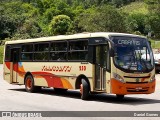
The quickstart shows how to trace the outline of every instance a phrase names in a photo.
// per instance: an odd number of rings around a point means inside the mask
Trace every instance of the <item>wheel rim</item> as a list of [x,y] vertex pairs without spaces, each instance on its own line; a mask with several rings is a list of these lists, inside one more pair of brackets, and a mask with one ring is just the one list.
[[32,82],[30,78],[27,78],[26,84],[27,88],[27,89],[31,89],[32,85]]
[[84,85],[80,84],[80,90],[81,96],[83,93],[83,86]]

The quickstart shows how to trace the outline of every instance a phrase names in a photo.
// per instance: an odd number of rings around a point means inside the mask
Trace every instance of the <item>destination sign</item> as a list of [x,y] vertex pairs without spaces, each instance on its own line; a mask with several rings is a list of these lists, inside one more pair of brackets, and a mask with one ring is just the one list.
[[139,46],[140,45],[140,41],[128,40],[118,40],[118,44],[123,45],[135,45]]

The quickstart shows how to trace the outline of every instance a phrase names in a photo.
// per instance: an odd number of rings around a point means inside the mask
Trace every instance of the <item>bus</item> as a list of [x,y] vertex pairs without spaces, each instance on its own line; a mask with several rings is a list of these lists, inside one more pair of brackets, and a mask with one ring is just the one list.
[[85,100],[88,99],[91,94],[96,93],[100,93],[115,94],[118,99],[122,99],[125,95],[132,94],[152,94],[155,90],[155,69],[153,53],[150,45],[148,41],[144,36],[140,36],[131,34],[122,33],[100,32],[96,32],[94,33],[82,33],[71,35],[63,35],[30,39],[9,41],[5,42],[4,53],[4,80],[11,84],[24,85],[27,92],[36,92],[40,90],[44,87],[54,88],[55,91],[62,92],[66,91],[69,89],[75,90],[76,89],[80,91],[81,99]]

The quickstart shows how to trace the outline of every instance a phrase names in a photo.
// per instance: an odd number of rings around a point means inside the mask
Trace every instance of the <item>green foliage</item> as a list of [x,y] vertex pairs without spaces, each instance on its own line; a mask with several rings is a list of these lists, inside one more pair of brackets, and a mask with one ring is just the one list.
[[[0,4],[0,40],[7,39],[5,38],[12,39],[22,39],[53,35],[62,34],[69,34],[82,32],[86,31],[91,32],[100,31],[123,32],[140,34],[145,35],[152,32],[152,36],[157,37],[155,38],[160,38],[160,25],[159,27],[160,19],[160,0],[2,0]],[[59,15],[64,15],[68,17],[62,19]]]
[[[151,32],[151,38],[159,40],[160,38],[160,0],[1,0],[0,5],[0,40],[10,40],[32,38],[44,36],[56,35],[63,34],[70,34],[82,32],[86,31],[91,32],[101,32],[105,31],[116,32],[124,32],[145,35]],[[0,47],[0,59],[2,62],[2,52],[2,47]],[[2,44],[5,42],[0,41]]]
[[145,0],[145,1],[148,6],[149,12],[148,16],[149,16],[147,20],[147,21],[150,26],[151,30],[153,33],[155,38],[160,38],[160,23],[159,25],[160,21],[160,0]]
[[[9,37],[13,35],[16,30],[16,27],[20,25],[23,21],[24,20],[24,16],[20,16],[21,13],[18,12],[20,8],[21,4],[20,2],[11,2],[13,3],[8,4],[10,3],[3,4],[5,3],[1,3],[0,6],[0,15],[1,13],[0,20],[0,39],[4,39],[5,37]],[[18,7],[15,7],[16,6]]]
[[79,23],[79,27],[81,27],[86,31],[91,32],[102,31],[119,32],[125,32],[124,16],[114,7],[106,5],[103,6],[99,8],[94,8],[90,9],[86,12],[81,15],[79,19],[81,19]]
[[128,14],[139,13],[147,15],[149,11],[148,12],[147,5],[147,4],[143,2],[139,1],[138,2],[134,2],[131,4],[129,4],[120,8],[119,9],[124,12]]
[[3,58],[4,46],[0,46],[0,64],[4,63],[3,62]]
[[139,33],[144,34],[148,34],[146,33],[145,32],[145,19],[147,18],[145,14],[139,13],[131,13],[133,14],[129,14],[126,20],[127,20],[126,24],[127,22],[127,27],[128,31],[134,32],[135,31],[139,31]]
[[147,21],[150,26],[151,31],[153,32],[156,38],[160,38],[160,15],[155,15],[157,14],[153,15],[149,17],[148,16],[148,21]]
[[31,38],[40,37],[41,35],[40,36],[41,32],[41,29],[37,22],[30,18],[29,20],[25,20],[25,21],[22,26],[18,29],[16,33],[13,37],[15,39],[24,39]]
[[160,39],[149,39],[150,42],[151,40],[151,47],[155,49],[160,48]]
[[[32,5],[27,3],[23,3],[20,1],[10,1],[12,2],[8,2],[4,3],[6,2],[0,4],[0,15],[1,13],[0,20],[0,39],[4,39],[8,37],[10,37],[10,38],[14,36],[15,36],[16,32],[22,27],[24,23],[27,19],[37,17],[38,13],[37,9],[32,6]],[[30,37],[32,37],[31,35]]]
[[147,5],[148,3],[148,8],[150,12],[151,13],[156,14],[154,13],[159,14],[160,12],[160,0],[144,0]]
[[52,34],[57,35],[63,35],[70,31],[72,26],[72,22],[69,16],[63,15],[57,15],[59,16],[55,16],[49,25],[49,31],[52,36]]

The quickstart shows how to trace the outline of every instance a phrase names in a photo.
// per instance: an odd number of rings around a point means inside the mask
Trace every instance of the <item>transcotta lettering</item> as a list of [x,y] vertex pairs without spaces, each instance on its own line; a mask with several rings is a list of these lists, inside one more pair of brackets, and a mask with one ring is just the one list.
[[43,66],[42,69],[42,71],[48,71],[61,72],[70,72],[72,68],[72,66]]

